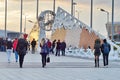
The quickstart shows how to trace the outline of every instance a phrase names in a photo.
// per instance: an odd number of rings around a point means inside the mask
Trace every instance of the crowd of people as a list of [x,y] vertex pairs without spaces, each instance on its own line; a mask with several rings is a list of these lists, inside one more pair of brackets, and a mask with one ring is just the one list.
[[[17,38],[16,38],[13,40],[9,38],[8,38],[5,40],[1,38],[0,39],[0,51],[3,51],[7,53],[7,59],[9,64],[11,61],[11,53],[15,53],[15,60],[17,63],[19,58],[19,65],[21,69],[23,64],[24,58],[24,57],[29,49],[30,51],[31,49],[31,53],[34,54],[35,54],[37,42],[36,41],[34,37],[33,39],[30,43],[30,41],[27,41],[26,37],[23,35],[21,35],[19,39]],[[48,39],[43,38],[40,43],[41,44],[37,44],[41,47],[40,55],[41,53],[42,61],[42,67],[45,67],[46,63],[46,56],[50,54],[50,53],[55,55],[56,56],[60,56],[60,50],[62,53],[61,55],[64,56],[65,56],[65,52],[66,44],[63,40],[63,42],[60,42],[60,40],[57,41],[55,40],[52,42]]]
[[[40,43],[41,51],[40,53],[42,57],[42,67],[45,67],[46,66],[46,57],[47,57],[47,55],[49,55],[50,53],[55,54],[55,56],[60,56],[60,55],[65,56],[65,48],[66,48],[66,44],[64,40],[63,42],[60,42],[60,40],[59,40],[56,42],[56,40],[55,40],[51,43],[51,41],[48,39],[43,38]],[[60,54],[60,50],[62,52],[62,54]],[[55,49],[55,48],[57,48]],[[56,50],[56,51],[55,50]],[[55,52],[54,51],[55,51]],[[56,53],[55,53],[56,52]]]
[[[23,64],[24,58],[25,54],[26,56],[27,50],[30,50],[30,45],[31,47],[31,53],[34,54],[35,54],[35,50],[37,49],[35,49],[37,44],[36,40],[33,38],[34,39],[30,42],[31,41],[27,41],[26,37],[22,35],[19,39],[15,38],[13,41],[9,38],[8,38],[5,40],[1,38],[0,39],[0,51],[6,51],[7,55],[8,63],[10,63],[11,59],[10,60],[11,56],[11,53],[14,52],[15,54],[15,59],[17,63],[18,61],[18,57],[19,59],[19,63],[21,69]],[[66,42],[64,41],[61,42],[59,39],[58,42],[55,38],[52,43],[49,39],[43,38],[42,38],[40,42],[41,43],[37,45],[40,46],[41,49],[40,54],[42,58],[42,67],[45,67],[46,65],[47,56],[49,56],[49,54],[54,54],[56,56],[65,56]],[[103,54],[103,62],[104,66],[108,66],[108,61],[109,53],[111,49],[110,45],[105,38],[103,41],[103,44],[101,44],[101,40],[100,39],[96,39],[95,41],[94,48],[95,63],[95,67],[99,67],[99,57],[101,54],[102,52]],[[90,46],[89,47],[90,49]]]
[[7,54],[7,60],[9,64],[11,61],[11,53],[14,53],[15,55],[15,60],[17,63],[19,58],[19,65],[21,69],[23,64],[24,58],[25,54],[26,56],[27,50],[30,50],[28,48],[30,47],[29,43],[26,38],[28,37],[23,35],[22,35],[18,38],[13,39],[9,38],[5,38],[7,39],[0,38],[0,51],[8,53]]

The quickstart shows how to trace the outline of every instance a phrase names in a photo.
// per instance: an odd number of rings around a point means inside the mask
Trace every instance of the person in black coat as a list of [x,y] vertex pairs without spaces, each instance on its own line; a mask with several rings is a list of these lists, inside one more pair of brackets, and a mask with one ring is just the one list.
[[24,58],[24,57],[26,54],[27,50],[27,46],[28,44],[25,38],[22,36],[19,40],[18,38],[18,42],[16,50],[17,50],[19,57],[19,63],[21,69],[23,64]]
[[58,42],[55,44],[57,44],[56,47],[56,52],[55,56],[60,56],[60,55],[61,43],[59,39]]
[[94,50],[95,62],[95,67],[99,67],[99,57],[101,54],[101,43],[100,39],[96,39],[95,42],[94,46]]
[[56,38],[52,43],[52,47],[50,51],[53,53],[51,54],[54,54],[54,50],[56,42]]
[[35,50],[36,42],[34,38],[33,39],[31,43],[32,47],[32,54],[36,53],[35,52]]
[[65,56],[65,52],[66,44],[64,40],[61,44],[61,46],[62,56]]
[[103,60],[104,66],[108,66],[108,61],[109,53],[111,49],[111,47],[109,43],[108,43],[106,39],[105,40],[104,38],[103,43],[101,47],[101,50],[103,54]]

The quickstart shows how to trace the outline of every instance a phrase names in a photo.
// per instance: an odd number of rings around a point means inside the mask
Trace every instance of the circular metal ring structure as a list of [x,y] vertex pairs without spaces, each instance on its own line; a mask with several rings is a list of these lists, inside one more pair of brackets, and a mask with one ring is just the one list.
[[38,23],[39,21],[40,28],[46,31],[50,31],[52,27],[53,22],[54,24],[55,13],[54,12],[50,10],[48,10],[41,12],[41,13],[38,18]]

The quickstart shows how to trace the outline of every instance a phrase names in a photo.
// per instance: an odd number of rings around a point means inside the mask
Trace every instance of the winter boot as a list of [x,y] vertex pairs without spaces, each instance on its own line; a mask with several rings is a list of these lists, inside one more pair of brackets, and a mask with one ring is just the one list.
[[97,67],[97,62],[95,58],[95,67]]

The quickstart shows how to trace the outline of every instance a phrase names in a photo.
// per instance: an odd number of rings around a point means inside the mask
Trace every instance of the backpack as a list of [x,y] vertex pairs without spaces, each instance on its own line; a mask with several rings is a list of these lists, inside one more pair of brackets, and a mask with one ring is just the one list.
[[109,52],[109,44],[108,43],[104,43],[103,45],[104,47],[103,52],[106,54],[110,53]]

